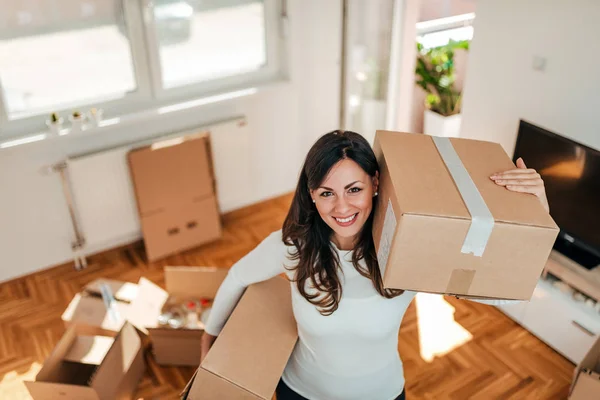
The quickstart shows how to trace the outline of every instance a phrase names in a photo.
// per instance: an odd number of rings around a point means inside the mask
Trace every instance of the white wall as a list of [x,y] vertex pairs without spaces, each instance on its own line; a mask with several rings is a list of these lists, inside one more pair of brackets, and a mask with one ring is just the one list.
[[247,200],[249,204],[293,190],[302,161],[310,145],[322,134],[338,127],[340,80],[341,0],[292,0],[287,3],[290,22],[289,45],[289,61],[290,81],[260,91],[255,95],[206,106],[202,109],[166,118],[158,124],[145,122],[133,127],[116,127],[97,136],[69,136],[0,150],[0,282],[54,265],[70,261],[72,257],[70,246],[73,234],[58,175],[42,175],[41,167],[63,160],[69,156],[138,140],[165,132],[172,132],[239,115],[246,115],[253,145],[249,148],[255,164],[253,182],[260,182],[259,187]]
[[[600,64],[600,2],[592,0],[478,0],[473,39],[468,61],[463,108],[462,137],[483,139],[499,142],[512,157],[520,118],[600,150],[599,112],[600,106],[600,78],[597,72]],[[545,71],[532,70],[533,56],[541,56],[547,58]]]

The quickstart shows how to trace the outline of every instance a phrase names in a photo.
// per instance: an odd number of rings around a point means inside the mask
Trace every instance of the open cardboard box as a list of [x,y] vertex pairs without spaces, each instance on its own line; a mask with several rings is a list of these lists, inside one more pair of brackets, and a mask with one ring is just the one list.
[[[99,278],[86,285],[81,293],[76,294],[64,312],[61,317],[67,328],[76,322],[79,326],[79,332],[84,332],[89,335],[115,336],[121,329],[126,321],[128,311],[129,303],[137,297],[138,285],[133,283],[107,279]],[[116,301],[115,304],[116,312],[112,313],[108,313],[105,305],[102,299],[100,289],[100,284],[107,284],[110,288]]]
[[145,278],[140,279],[138,285],[139,289],[137,297],[132,301],[127,310],[127,319],[142,332],[148,335],[152,345],[154,356],[159,365],[185,365],[198,366],[201,352],[201,336],[204,330],[196,329],[174,329],[158,326],[158,319],[162,308],[170,295],[180,298],[207,298],[214,299],[217,291],[228,273],[228,269],[209,267],[164,267],[166,291]]
[[570,389],[569,400],[579,400],[600,399],[600,335],[575,370],[573,382]]
[[61,399],[84,400],[112,400],[131,399],[135,392],[138,383],[144,372],[145,367],[141,341],[136,331],[131,325],[126,323],[115,338],[103,336],[88,336],[80,335],[76,325],[68,329],[50,355],[37,375],[35,381],[26,381],[25,384],[34,400],[50,400]]
[[116,313],[109,313],[102,299],[98,297],[90,295],[84,292],[76,294],[63,313],[61,318],[67,328],[77,324],[80,332],[90,335],[116,336],[125,324],[128,311],[129,304],[118,301],[115,302]]
[[530,298],[547,260],[559,229],[536,197],[529,194],[512,192],[496,184],[489,178],[493,173],[517,168],[499,144],[475,140],[451,138],[449,142],[457,160],[466,170],[459,181],[475,187],[472,191],[476,196],[477,190],[493,218],[489,227],[490,237],[475,230],[475,249],[483,250],[483,254],[469,253],[466,238],[473,222],[470,212],[460,191],[432,136],[384,131],[377,131],[374,148],[380,169],[380,182],[373,225],[373,235],[384,285],[389,288],[473,297],[526,300]]
[[96,296],[101,297],[100,285],[105,284],[109,286],[115,299],[122,302],[130,303],[137,297],[138,289],[138,285],[134,283],[102,278],[98,278],[88,284],[84,288],[85,292]]
[[277,385],[298,338],[297,327],[293,314],[289,281],[281,277],[276,277],[269,280],[252,285],[248,287],[209,352],[181,395],[181,399],[196,400],[247,399],[255,400],[260,399],[271,400]]
[[174,253],[181,251],[218,239],[222,234],[220,215],[218,208],[209,133],[204,133],[185,135],[154,143],[150,145],[129,151],[128,158],[148,260],[153,261]]

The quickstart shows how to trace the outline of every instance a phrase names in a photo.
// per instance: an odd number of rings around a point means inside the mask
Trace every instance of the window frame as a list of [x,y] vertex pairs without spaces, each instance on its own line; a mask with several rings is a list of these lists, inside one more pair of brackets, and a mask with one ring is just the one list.
[[[266,53],[267,59],[266,65],[258,70],[217,79],[168,88],[162,87],[162,80],[159,48],[154,26],[154,14],[152,0],[121,0],[130,46],[136,89],[119,98],[104,101],[93,100],[62,106],[54,111],[65,117],[75,108],[85,111],[92,107],[103,109],[105,118],[113,118],[175,103],[188,101],[240,89],[266,84],[285,77],[284,47],[285,43],[282,25],[285,14],[285,0],[262,0],[264,5]],[[51,112],[10,119],[6,107],[5,93],[0,80],[0,139],[10,139],[47,131],[46,121]],[[68,120],[64,127],[69,128]]]

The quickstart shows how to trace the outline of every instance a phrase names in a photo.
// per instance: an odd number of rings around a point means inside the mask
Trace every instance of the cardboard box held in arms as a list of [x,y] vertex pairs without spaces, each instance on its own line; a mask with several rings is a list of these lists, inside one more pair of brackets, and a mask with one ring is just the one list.
[[128,400],[132,398],[145,369],[141,340],[133,326],[126,323],[115,338],[103,336],[81,336],[77,326],[71,326],[62,337],[50,355],[37,375],[35,381],[28,381],[24,383],[34,400],[51,400],[61,398],[84,400]]
[[600,399],[600,337],[598,337],[594,344],[580,363],[575,370],[573,382],[570,389],[569,400],[579,400]]
[[248,287],[209,352],[181,395],[184,400],[216,400],[229,399],[268,400],[272,398],[280,378],[297,341],[297,326],[293,315],[289,280],[280,277],[276,277],[267,281],[258,283]]
[[380,168],[380,182],[373,227],[373,234],[384,287],[472,297],[526,300],[530,298],[549,255],[559,229],[536,197],[530,194],[513,192],[495,184],[489,177],[494,173],[517,168],[499,144],[476,140],[434,137],[428,135],[378,131],[375,138],[374,149]]

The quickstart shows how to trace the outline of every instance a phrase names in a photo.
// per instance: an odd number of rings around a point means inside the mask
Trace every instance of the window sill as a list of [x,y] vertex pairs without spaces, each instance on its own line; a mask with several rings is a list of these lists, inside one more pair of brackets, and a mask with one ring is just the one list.
[[169,115],[197,110],[205,106],[233,100],[254,95],[258,93],[282,86],[290,82],[284,78],[279,78],[276,80],[262,85],[199,98],[149,109],[113,118],[104,119],[95,124],[85,124],[76,130],[69,127],[60,130],[58,134],[52,133],[48,130],[38,132],[28,135],[0,142],[0,150],[17,147],[23,147],[28,144],[44,141],[49,141],[60,140],[72,137],[92,136],[104,132],[117,126],[122,127],[133,125],[142,121],[150,121],[159,120],[164,116]]

